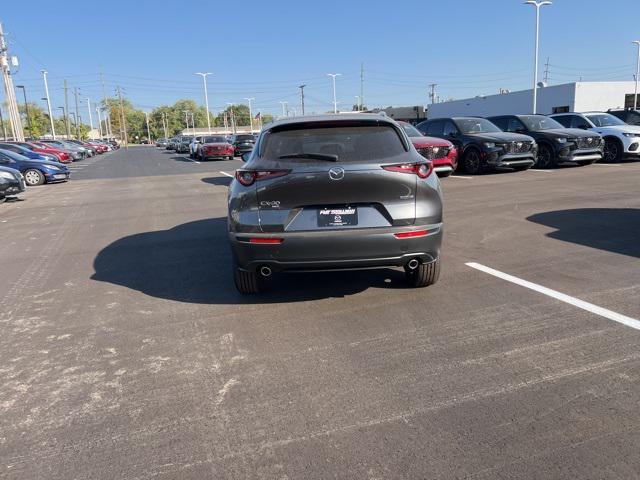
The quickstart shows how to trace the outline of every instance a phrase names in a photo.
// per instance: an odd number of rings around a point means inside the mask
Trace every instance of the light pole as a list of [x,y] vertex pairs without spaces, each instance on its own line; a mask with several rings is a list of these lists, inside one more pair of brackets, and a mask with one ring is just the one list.
[[164,132],[164,136],[165,140],[168,140],[167,130],[166,121],[166,116],[165,112],[162,112],[163,128]]
[[251,133],[253,133],[253,123],[252,106],[251,104],[252,100],[255,100],[254,96],[249,98],[243,98],[248,101],[249,110],[250,124]]
[[45,70],[40,70],[43,76],[46,98],[49,115],[52,137],[55,141],[56,137],[54,125],[53,116],[50,100],[49,92],[48,88],[47,75],[48,72]]
[[357,111],[359,111],[361,110],[360,103],[360,97],[359,95],[355,95],[356,101],[357,101],[356,105],[357,107]]
[[100,110],[99,106],[96,106],[96,110],[98,121],[99,138],[103,138],[102,131],[102,121],[101,117]]
[[638,109],[637,108],[638,83],[639,82],[640,72],[640,41],[635,41],[631,42],[636,45],[637,45],[638,49],[637,64],[635,79],[634,105],[634,110]]
[[211,135],[210,117],[208,99],[208,94],[207,87],[206,76],[213,74],[210,72],[203,73],[201,72],[197,72],[194,74],[202,76],[204,88],[205,99],[205,103],[207,114],[207,122],[208,134]]
[[185,110],[183,112],[185,116],[186,129],[186,133],[188,133],[189,125],[188,119],[189,111]]
[[534,5],[536,9],[536,17],[535,40],[534,68],[533,93],[533,114],[537,114],[537,94],[538,72],[538,63],[539,41],[539,32],[540,12],[540,8],[543,6],[552,4],[552,2],[546,0],[544,1],[528,0],[524,4]]
[[233,106],[235,104],[227,102],[227,106],[228,104],[230,108],[229,110],[231,122],[231,127],[232,133],[235,135],[237,133],[235,117]]
[[337,76],[341,76],[342,75],[338,73],[334,74],[329,73],[326,75],[332,77],[333,90],[333,94],[334,114],[338,113],[337,107],[336,88],[336,78]]
[[94,128],[93,127],[93,123],[92,116],[90,99],[88,97],[87,99],[87,105],[89,118],[90,124],[90,131],[92,132]]
[[282,116],[284,117],[286,114],[285,106],[289,103],[285,101],[280,101],[277,103],[280,103],[282,107]]
[[144,111],[145,115],[147,130],[149,144],[151,144],[151,137],[149,124],[149,120],[148,113]]
[[23,93],[25,109],[30,135],[32,138],[34,135],[33,128],[30,115],[29,116],[29,111],[26,93],[26,89],[25,86],[21,85],[16,85],[16,88],[21,89],[22,89]]
[[[66,114],[65,107],[63,106],[59,107],[57,107],[57,108],[62,110],[63,120],[64,121],[66,125]],[[68,140],[68,137],[67,138]]]

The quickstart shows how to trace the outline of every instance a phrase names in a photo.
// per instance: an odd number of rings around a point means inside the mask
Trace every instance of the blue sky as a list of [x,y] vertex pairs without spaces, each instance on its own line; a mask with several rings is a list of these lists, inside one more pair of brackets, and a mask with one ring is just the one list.
[[[102,95],[98,72],[103,69],[108,95],[113,95],[116,85],[121,85],[132,103],[146,110],[185,97],[203,104],[202,79],[192,74],[201,70],[215,73],[208,79],[211,110],[217,111],[229,102],[240,103],[246,97],[255,97],[255,108],[267,113],[279,113],[281,101],[288,101],[293,109],[299,105],[297,84],[305,83],[307,112],[331,110],[332,92],[327,72],[343,74],[337,81],[338,99],[343,107],[351,107],[360,91],[360,63],[365,63],[364,97],[367,106],[428,104],[428,83],[437,83],[441,99],[496,93],[500,87],[516,90],[530,87],[533,56],[534,8],[516,0],[335,1],[310,2],[245,0],[240,2],[115,0],[101,4],[72,0],[57,2],[34,0],[6,3],[0,13],[12,53],[19,56],[21,65],[13,81],[27,86],[31,102],[44,97],[40,69],[48,69],[53,107],[63,105],[62,80],[66,77],[71,87],[79,87],[86,114],[86,97],[96,102]],[[550,56],[550,84],[582,80],[631,80],[635,69],[635,47],[629,42],[640,37],[639,0],[555,0],[554,5],[542,9],[541,34],[541,76],[546,58]]]

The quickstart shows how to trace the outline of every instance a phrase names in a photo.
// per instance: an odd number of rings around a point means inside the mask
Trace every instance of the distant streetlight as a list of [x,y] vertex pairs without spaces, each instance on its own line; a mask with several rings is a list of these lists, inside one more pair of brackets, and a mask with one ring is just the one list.
[[634,110],[638,109],[637,108],[638,83],[639,82],[640,72],[640,41],[635,41],[631,42],[636,45],[637,45],[638,49],[637,64],[635,79],[634,105]]
[[207,76],[213,74],[210,72],[206,72],[204,73],[200,72],[196,72],[195,75],[199,75],[202,76],[204,88],[205,102],[206,109],[207,113],[207,124],[208,132],[209,136],[211,134],[210,115],[209,110],[208,95],[206,78]]
[[252,106],[251,104],[252,100],[255,100],[254,96],[249,98],[243,98],[248,101],[249,110],[250,124],[251,133],[253,133],[253,123]]
[[541,1],[529,0],[523,3],[535,6],[536,10],[535,44],[534,65],[533,95],[533,114],[537,114],[537,94],[538,72],[539,41],[540,8],[546,5],[552,5],[552,1]]
[[337,111],[337,106],[336,87],[336,78],[337,76],[341,76],[341,74],[337,73],[335,74],[329,73],[326,75],[332,77],[333,93],[334,114],[337,114],[338,110]]
[[40,70],[43,76],[45,91],[46,98],[50,121],[50,124],[52,135],[53,140],[55,140],[56,136],[53,118],[53,114],[51,106],[50,98],[47,79],[47,70]]
[[26,89],[25,86],[21,85],[16,85],[16,88],[21,89],[22,89],[23,93],[25,109],[28,124],[29,128],[30,136],[34,138],[34,133],[30,115],[29,116],[29,111],[26,93]]

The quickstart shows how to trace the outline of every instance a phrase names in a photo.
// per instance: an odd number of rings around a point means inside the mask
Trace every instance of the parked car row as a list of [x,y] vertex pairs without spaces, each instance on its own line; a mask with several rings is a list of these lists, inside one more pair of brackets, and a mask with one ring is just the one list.
[[4,202],[6,198],[15,196],[24,191],[26,187],[66,181],[70,178],[70,171],[67,165],[74,161],[78,161],[91,156],[104,153],[116,148],[109,139],[84,141],[74,140],[60,140],[42,139],[21,142],[17,141],[8,141],[0,142],[0,203]]
[[156,146],[180,153],[189,153],[190,158],[203,160],[218,159],[232,159],[245,153],[252,151],[256,141],[256,137],[251,134],[237,134],[232,136],[220,135],[207,135],[174,137],[169,139],[161,138],[156,141]]

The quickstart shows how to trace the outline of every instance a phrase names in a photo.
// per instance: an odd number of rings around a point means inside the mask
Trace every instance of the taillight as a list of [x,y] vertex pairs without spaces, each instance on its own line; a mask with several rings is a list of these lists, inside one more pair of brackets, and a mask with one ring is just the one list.
[[249,239],[249,242],[253,244],[279,244],[283,243],[284,239],[282,238],[270,238],[254,237]]
[[411,238],[425,236],[428,234],[428,230],[418,230],[414,231],[402,232],[394,234],[395,237],[400,239],[407,238]]
[[256,181],[274,178],[284,176],[288,174],[290,170],[257,171],[245,170],[237,170],[235,174],[235,179],[244,186],[250,186]]
[[421,163],[405,164],[400,164],[383,166],[382,168],[388,171],[403,173],[414,174],[423,179],[427,178],[431,174],[433,170],[433,166],[431,162]]

